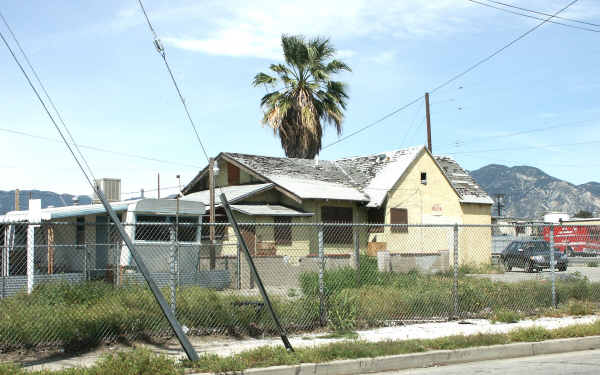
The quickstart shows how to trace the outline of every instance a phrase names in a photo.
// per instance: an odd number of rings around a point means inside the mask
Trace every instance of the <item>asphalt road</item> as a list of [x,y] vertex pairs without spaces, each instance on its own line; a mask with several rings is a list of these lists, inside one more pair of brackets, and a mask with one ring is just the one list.
[[514,375],[551,375],[568,374],[595,375],[600,374],[600,350],[591,350],[589,351],[572,352],[562,354],[544,355],[512,359],[487,361],[420,369],[416,369],[381,373],[387,375],[404,375],[408,374],[421,375],[476,375],[491,374]]

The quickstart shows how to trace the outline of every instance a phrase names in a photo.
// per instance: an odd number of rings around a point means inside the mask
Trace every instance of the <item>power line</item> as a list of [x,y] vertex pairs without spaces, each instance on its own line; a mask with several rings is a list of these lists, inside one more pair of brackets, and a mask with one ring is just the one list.
[[554,147],[559,147],[580,145],[595,144],[600,144],[600,140],[596,140],[594,141],[589,141],[572,143],[554,144],[550,145],[534,146],[528,146],[514,147],[491,149],[479,150],[465,151],[461,151],[446,153],[444,154],[468,154],[484,152],[511,151],[511,150],[536,149]]
[[[485,3],[475,0],[466,0],[476,4],[495,9],[512,14],[517,15],[528,18],[539,20],[543,20],[544,18],[534,16],[514,11],[500,7]],[[598,33],[600,30],[593,29],[574,25],[567,24],[560,22],[548,20],[547,22],[563,26],[577,29],[587,31],[594,32]]]
[[0,37],[12,56],[34,93],[46,113],[50,119],[53,125],[59,134],[65,145],[70,153],[73,157],[77,165],[90,185],[94,191],[96,191],[96,187],[90,178],[90,177],[76,155],[71,146],[64,135],[39,93],[35,86],[32,82],[29,76],[16,56],[13,50],[9,44],[3,34],[0,30]]
[[[550,14],[525,8],[520,7],[513,5],[497,1],[491,0],[485,0],[488,2],[497,4],[512,8],[517,9],[528,12],[545,16],[550,16]],[[554,18],[561,19],[572,22],[584,24],[592,26],[600,27],[600,24],[597,24],[579,20],[556,15],[558,16],[554,16]]]
[[[72,143],[79,148],[87,149],[95,151],[107,153],[150,161],[161,163],[187,167],[194,168],[202,168],[196,165],[182,163],[145,156],[128,153],[117,151],[110,150],[92,146],[78,144]],[[0,131],[13,134],[25,136],[38,139],[60,143],[62,143],[62,141],[58,139],[47,137],[37,135],[15,130],[11,129],[4,128],[0,128]]]
[[210,161],[208,154],[202,142],[198,132],[195,124],[192,118],[184,98],[179,87],[166,57],[166,52],[153,26],[143,5],[142,0],[138,0],[138,2],[152,34],[154,39],[154,45],[157,51],[161,56],[167,69],[173,84],[176,90],[180,100],[183,106],[188,119],[192,127],[195,134],[197,140],[201,147],[202,151],[208,162]]
[[79,155],[83,161],[85,166],[95,182],[96,179],[90,166],[85,157],[75,142],[73,137],[71,133],[66,125],[55,104],[38,75],[36,70],[31,63],[28,57],[10,26],[0,10],[0,17],[8,30],[18,48],[26,63],[32,72],[38,84],[41,88],[44,94],[58,118],[64,129],[68,135],[71,141]]
[[[577,2],[579,0],[573,0],[565,6],[535,26],[531,28],[491,54],[477,62],[463,71],[451,77],[451,78],[439,85],[429,92],[432,94],[455,81],[467,74],[499,54],[537,29],[542,26],[552,18],[561,13]],[[404,105],[382,117],[374,122],[367,125],[346,136],[339,139],[329,144],[322,148],[324,150],[349,138],[364,131],[365,130],[378,124],[390,117],[416,103],[423,98],[421,95]]]
[[528,35],[542,26],[546,23],[552,18],[561,13],[577,2],[579,0],[573,0],[564,7],[549,17],[520,35],[502,47],[486,57],[480,60],[462,72],[457,74],[445,82],[431,90],[430,93],[433,93],[455,81],[478,67],[488,61]]
[[[598,119],[593,119],[591,120],[586,120],[561,124],[542,127],[525,130],[509,133],[494,135],[474,137],[465,141],[460,141],[461,145],[462,144],[475,141],[483,139],[487,139],[494,138],[494,139],[511,137],[519,135],[527,134],[537,132],[541,132],[549,130],[554,129],[565,127],[570,127],[585,126],[583,124],[593,122],[598,122]],[[444,145],[451,145],[457,142],[452,142]]]

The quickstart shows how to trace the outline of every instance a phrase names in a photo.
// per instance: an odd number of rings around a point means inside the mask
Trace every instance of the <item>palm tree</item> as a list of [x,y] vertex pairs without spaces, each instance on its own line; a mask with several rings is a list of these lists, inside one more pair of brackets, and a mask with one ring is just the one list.
[[[254,76],[253,86],[268,85],[275,90],[264,95],[260,103],[264,111],[263,124],[269,125],[278,136],[287,157],[304,158],[313,158],[321,151],[322,123],[334,126],[339,137],[342,131],[342,123],[347,100],[346,85],[342,82],[331,80],[331,76],[344,70],[351,71],[350,67],[343,62],[334,58],[336,51],[328,39],[318,37],[307,41],[303,36],[294,36],[282,35],[281,41],[286,64],[271,64],[270,69],[277,77],[262,72]],[[282,86],[278,89],[274,89],[278,85]]]

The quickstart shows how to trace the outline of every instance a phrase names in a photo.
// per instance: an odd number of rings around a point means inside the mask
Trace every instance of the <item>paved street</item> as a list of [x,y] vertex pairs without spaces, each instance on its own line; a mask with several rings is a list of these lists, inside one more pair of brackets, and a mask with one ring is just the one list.
[[491,374],[514,375],[557,375],[568,374],[595,375],[600,373],[600,350],[591,350],[592,351],[569,352],[571,353],[538,356],[501,360],[468,363],[457,365],[443,366],[432,368],[418,369],[379,373],[387,375],[405,375],[409,374],[420,375],[474,375]]

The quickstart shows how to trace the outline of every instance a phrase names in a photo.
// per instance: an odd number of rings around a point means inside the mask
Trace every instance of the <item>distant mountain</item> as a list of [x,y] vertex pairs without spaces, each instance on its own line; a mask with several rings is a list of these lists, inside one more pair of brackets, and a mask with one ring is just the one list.
[[587,182],[589,183],[582,184],[578,186],[578,187],[583,189],[591,193],[596,196],[600,196],[600,183],[596,182]]
[[[28,210],[28,202],[31,192],[31,199],[41,199],[42,209],[51,206],[59,207],[74,204],[74,198],[78,199],[80,204],[90,204],[92,200],[91,197],[83,195],[78,196],[69,194],[60,194],[50,191],[28,190],[20,190],[20,210]],[[0,215],[4,214],[15,209],[15,190],[11,191],[0,191]]]
[[[492,164],[470,172],[473,177],[484,190],[495,200],[495,194],[504,194],[504,205],[503,214],[516,217],[538,218],[542,216],[545,211],[562,211],[573,214],[581,210],[589,211],[600,214],[600,182],[590,182],[578,186],[551,176],[536,167],[522,166],[509,167],[502,165]],[[497,213],[495,205],[493,214]]]

